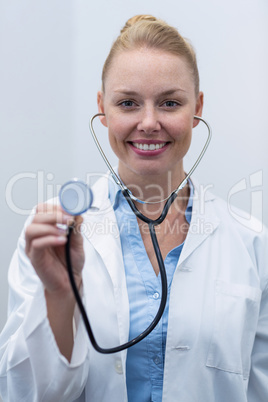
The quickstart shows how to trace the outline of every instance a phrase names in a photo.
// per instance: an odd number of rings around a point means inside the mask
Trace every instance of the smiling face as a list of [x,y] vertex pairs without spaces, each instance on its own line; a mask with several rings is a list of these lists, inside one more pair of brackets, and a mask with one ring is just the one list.
[[100,113],[105,113],[105,117],[101,118],[102,123],[108,127],[110,144],[113,150],[119,159],[119,174],[125,183],[135,182],[135,176],[166,178],[169,171],[176,182],[184,177],[183,159],[189,148],[191,140],[192,129],[198,122],[193,116],[202,114],[203,94],[196,96],[193,76],[184,58],[159,50],[142,48],[133,50],[123,51],[116,55],[109,69],[105,82],[105,92],[98,92],[98,105]]

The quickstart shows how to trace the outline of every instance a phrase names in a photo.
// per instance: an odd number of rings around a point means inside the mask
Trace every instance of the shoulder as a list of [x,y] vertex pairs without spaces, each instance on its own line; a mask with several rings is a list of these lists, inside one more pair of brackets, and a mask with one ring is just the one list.
[[268,239],[268,232],[266,227],[263,222],[258,219],[249,213],[239,208],[238,208],[217,196],[213,196],[212,206],[222,225],[238,233],[242,237],[250,241],[254,241],[259,238],[260,239]]
[[253,264],[258,266],[261,275],[268,279],[268,232],[267,228],[262,222],[241,209],[235,207],[211,192],[208,188],[204,188],[194,180],[195,192],[193,206],[193,212],[208,225],[212,226],[213,237],[217,239],[216,244],[226,253],[231,252],[231,256],[234,253],[242,258],[242,254],[245,253],[249,256]]
[[199,213],[203,213],[206,217],[208,213],[213,215],[218,220],[221,225],[228,227],[232,230],[239,232],[243,236],[248,237],[253,239],[257,237],[262,237],[267,238],[268,231],[263,222],[259,220],[249,213],[232,205],[220,197],[214,194],[209,190],[209,186],[202,186],[195,180],[193,181],[194,187],[194,201],[193,206],[197,209]]

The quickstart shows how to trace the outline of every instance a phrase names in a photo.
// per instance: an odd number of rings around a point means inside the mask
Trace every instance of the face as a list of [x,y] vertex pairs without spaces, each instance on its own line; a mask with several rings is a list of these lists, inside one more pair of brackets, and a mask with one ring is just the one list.
[[126,183],[136,175],[145,176],[166,176],[168,172],[183,178],[183,158],[188,150],[191,140],[192,128],[199,123],[193,116],[202,114],[203,94],[196,96],[193,77],[184,58],[160,50],[144,49],[137,49],[129,51],[124,51],[115,56],[107,73],[105,84],[105,92],[98,92],[98,107],[100,113],[105,113],[105,117],[101,118],[102,123],[108,127],[110,145],[119,159],[119,174]]

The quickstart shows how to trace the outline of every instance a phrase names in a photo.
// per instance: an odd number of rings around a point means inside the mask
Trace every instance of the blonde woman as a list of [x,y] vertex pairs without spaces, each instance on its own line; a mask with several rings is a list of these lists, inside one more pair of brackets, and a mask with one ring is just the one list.
[[[57,224],[74,224],[76,229],[72,238],[71,251],[76,283],[80,290],[95,336],[102,347],[113,347],[135,337],[149,325],[156,313],[161,299],[161,281],[147,226],[132,213],[120,190],[114,186],[109,178],[104,177],[93,187],[94,199],[92,209],[81,217],[73,218],[65,214],[60,207],[51,203],[37,206],[35,216],[27,222],[11,264],[9,274],[10,292],[9,317],[0,339],[0,389],[4,401],[16,401],[164,402],[268,402],[268,289],[267,232],[259,234],[242,226],[229,215],[225,203],[209,192],[202,199],[199,184],[190,180],[173,203],[165,220],[157,229],[157,236],[165,263],[168,281],[168,300],[162,319],[150,335],[127,351],[106,355],[96,352],[90,344],[76,305],[67,274],[64,253],[66,234]],[[151,16],[136,16],[129,20],[112,47],[104,66],[102,77],[102,88],[97,97],[102,124],[107,127],[111,147],[118,158],[118,175],[139,199],[158,201],[153,204],[139,204],[140,211],[152,219],[157,218],[164,205],[164,201],[185,177],[183,161],[191,142],[192,129],[199,123],[193,116],[202,116],[203,94],[199,89],[199,80],[195,54],[191,46],[174,28]]]

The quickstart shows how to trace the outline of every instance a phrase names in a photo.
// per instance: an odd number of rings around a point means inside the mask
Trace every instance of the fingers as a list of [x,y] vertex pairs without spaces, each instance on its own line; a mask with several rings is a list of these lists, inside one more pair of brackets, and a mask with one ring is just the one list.
[[72,225],[76,228],[75,233],[80,232],[80,227],[84,219],[80,216],[73,217],[67,214],[60,208],[62,207],[49,204],[39,204],[36,209],[36,214],[31,224],[26,229],[25,237],[26,239],[26,244],[25,251],[29,258],[33,249],[36,251],[50,247],[56,247],[65,244],[67,240],[68,226]]
[[32,223],[26,230],[26,245],[25,250],[27,255],[29,256],[30,250],[32,248],[38,249],[48,247],[54,246],[61,245],[65,243],[67,239],[66,234],[67,236],[67,229],[59,228],[57,226],[45,223]]
[[38,204],[37,208],[36,209],[36,214],[34,218],[33,223],[38,223],[59,224],[64,224],[69,226],[73,224],[74,220],[74,217],[64,212],[60,206],[56,206],[51,204]]

